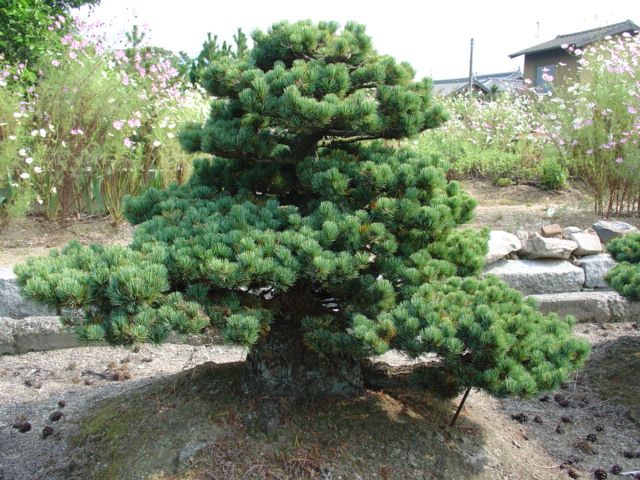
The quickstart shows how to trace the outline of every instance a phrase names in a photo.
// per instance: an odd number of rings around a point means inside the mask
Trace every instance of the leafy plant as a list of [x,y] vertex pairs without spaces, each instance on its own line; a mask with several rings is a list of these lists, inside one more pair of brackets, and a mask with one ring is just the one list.
[[562,188],[566,185],[567,177],[567,170],[555,159],[549,158],[542,161],[540,165],[540,171],[539,176],[542,187],[548,190],[558,190]]
[[246,386],[255,393],[301,397],[360,394],[363,387],[360,359],[395,348],[414,356],[435,352],[441,360],[431,371],[440,381],[437,388],[449,395],[477,386],[497,395],[528,394],[555,386],[584,361],[588,344],[571,336],[570,321],[539,313],[517,293],[495,278],[479,279],[488,232],[458,229],[472,217],[475,203],[455,181],[447,181],[438,156],[424,156],[392,142],[440,125],[446,119],[442,108],[432,100],[430,80],[414,81],[412,67],[376,53],[362,25],[306,22],[282,23],[253,34],[254,48],[244,57],[221,56],[211,62],[202,79],[212,99],[210,116],[205,123],[193,122],[179,136],[186,150],[213,155],[196,161],[190,182],[163,190],[151,189],[126,203],[125,215],[137,226],[130,249],[73,246],[66,251],[15,269],[26,296],[58,306],[81,306],[87,315],[82,324],[86,338],[105,338],[114,344],[161,339],[166,330],[189,331],[202,327],[203,311],[228,341],[249,347]]
[[623,237],[615,239],[607,245],[607,249],[618,263],[617,265],[608,272],[606,279],[609,284],[622,295],[633,300],[640,300],[640,234],[628,234]]

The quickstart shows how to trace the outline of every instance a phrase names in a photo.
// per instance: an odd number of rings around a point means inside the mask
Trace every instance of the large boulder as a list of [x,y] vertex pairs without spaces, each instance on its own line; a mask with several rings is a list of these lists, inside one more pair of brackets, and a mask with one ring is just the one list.
[[561,317],[572,315],[580,322],[599,322],[628,321],[635,319],[640,309],[638,304],[630,302],[615,291],[582,291],[580,292],[570,292],[534,295],[528,297],[535,299],[540,310],[544,313],[556,313]]
[[523,251],[528,258],[533,259],[541,259],[545,258],[558,259],[568,259],[574,250],[578,248],[578,244],[574,241],[557,238],[548,237],[544,237],[537,233],[533,233],[523,243]]
[[581,290],[585,280],[585,274],[583,269],[574,265],[569,262],[560,260],[503,260],[484,268],[484,275],[492,274],[497,276],[511,287],[520,291],[525,295],[577,291]]
[[488,247],[488,252],[485,258],[485,264],[490,264],[500,260],[507,256],[512,252],[516,252],[522,249],[522,244],[520,240],[516,235],[503,231],[491,231],[489,236]]
[[17,283],[17,278],[13,271],[13,267],[0,267],[0,317],[8,317],[18,319],[33,316],[51,316],[57,314],[54,310],[48,307],[30,300],[24,299],[20,293]]
[[598,254],[581,257],[578,264],[585,272],[585,288],[608,288],[609,286],[605,279],[607,272],[615,266],[616,262],[609,254]]
[[567,238],[572,241],[576,242],[578,246],[576,250],[572,253],[577,256],[593,255],[601,253],[603,248],[598,234],[592,229],[587,229],[581,232],[570,233]]
[[634,233],[640,231],[635,227],[625,222],[619,221],[609,221],[601,220],[593,224],[593,228],[600,238],[603,243],[606,243],[614,239],[625,235],[629,233]]

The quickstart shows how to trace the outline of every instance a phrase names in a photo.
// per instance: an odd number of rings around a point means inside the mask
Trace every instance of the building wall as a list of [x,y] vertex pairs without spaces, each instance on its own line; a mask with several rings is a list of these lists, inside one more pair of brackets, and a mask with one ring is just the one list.
[[[524,71],[524,75],[525,79],[529,79],[534,85],[536,77],[536,68],[539,66],[556,65],[556,73],[554,83],[562,83],[569,79],[574,78],[577,66],[577,57],[574,56],[561,49],[556,49],[548,51],[529,54],[525,54]],[[560,62],[566,66],[559,66]]]

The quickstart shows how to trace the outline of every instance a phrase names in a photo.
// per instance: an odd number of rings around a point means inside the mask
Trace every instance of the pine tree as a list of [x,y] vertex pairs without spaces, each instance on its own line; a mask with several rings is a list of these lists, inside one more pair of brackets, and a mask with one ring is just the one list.
[[254,47],[241,55],[213,55],[203,72],[202,83],[212,97],[210,118],[203,124],[191,124],[182,131],[181,142],[188,151],[210,154],[195,162],[193,175],[187,185],[149,191],[127,202],[126,217],[138,226],[129,248],[71,245],[47,258],[34,259],[16,268],[25,295],[58,307],[82,307],[86,316],[77,324],[83,338],[125,344],[142,341],[161,342],[171,331],[196,332],[209,324],[219,328],[227,341],[249,347],[246,385],[252,392],[297,397],[356,394],[363,390],[361,359],[395,348],[415,357],[434,352],[440,360],[428,368],[417,369],[411,380],[447,396],[475,386],[496,395],[527,394],[554,387],[583,362],[589,348],[570,334],[571,321],[539,313],[533,304],[495,278],[478,278],[486,248],[486,232],[457,228],[472,218],[475,203],[455,181],[447,181],[439,158],[422,156],[396,141],[440,125],[446,118],[442,108],[432,100],[430,80],[415,81],[411,66],[375,52],[363,25],[285,21],[253,34]]

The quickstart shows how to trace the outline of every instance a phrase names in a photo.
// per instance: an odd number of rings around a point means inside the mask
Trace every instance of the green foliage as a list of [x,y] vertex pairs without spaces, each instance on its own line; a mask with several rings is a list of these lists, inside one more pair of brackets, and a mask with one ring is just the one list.
[[120,343],[161,338],[169,330],[201,327],[202,311],[230,342],[254,346],[278,321],[302,332],[306,348],[330,355],[369,356],[395,347],[414,355],[433,351],[443,358],[439,373],[455,391],[464,386],[476,386],[497,394],[523,394],[554,386],[585,359],[586,343],[570,338],[569,322],[540,314],[518,294],[495,279],[477,280],[487,248],[487,232],[459,229],[472,218],[476,202],[445,176],[446,163],[437,155],[424,155],[391,141],[438,126],[446,117],[431,98],[429,80],[414,82],[412,68],[374,51],[362,25],[350,23],[340,30],[336,23],[284,22],[253,35],[254,48],[244,56],[220,55],[213,59],[203,74],[203,83],[214,98],[207,122],[190,126],[180,135],[185,148],[213,155],[196,161],[189,183],[162,190],[152,189],[128,201],[124,214],[137,226],[129,249],[72,248],[45,260],[34,260],[16,270],[26,296],[57,305],[82,305],[87,313],[84,336]]
[[187,301],[177,292],[165,294],[169,289],[167,270],[163,263],[164,253],[161,246],[148,244],[141,252],[122,247],[83,246],[73,241],[61,251],[53,250],[48,257],[32,258],[15,269],[21,287],[25,295],[60,310],[68,308],[85,310],[85,317],[77,322],[79,336],[89,341],[105,340],[115,344],[127,344],[146,341],[161,342],[173,330],[183,333],[197,333],[210,323],[199,304]]
[[416,373],[416,381],[428,384],[437,379],[444,383],[441,392],[453,395],[468,387],[481,388],[495,395],[528,395],[553,388],[579,363],[586,358],[589,346],[571,335],[571,319],[559,320],[556,315],[542,315],[531,301],[524,302],[520,293],[506,287],[504,283],[493,276],[483,280],[455,277],[439,283],[425,284],[408,300],[399,305],[391,314],[399,333],[391,345],[416,356],[429,352],[436,352],[443,361],[434,379],[433,371],[425,370]]
[[567,170],[555,159],[551,158],[547,158],[540,163],[540,171],[539,176],[542,187],[548,190],[559,190],[565,186],[567,179]]
[[[64,24],[69,10],[86,4],[93,5],[97,4],[100,0],[0,0],[0,50],[0,57],[11,63],[26,63],[32,71],[39,59],[59,41],[59,37],[64,33]],[[55,21],[57,28],[50,28]]]
[[607,245],[607,249],[618,263],[615,267],[608,272],[606,279],[609,284],[622,295],[633,300],[640,300],[640,234],[630,234],[613,240]]

